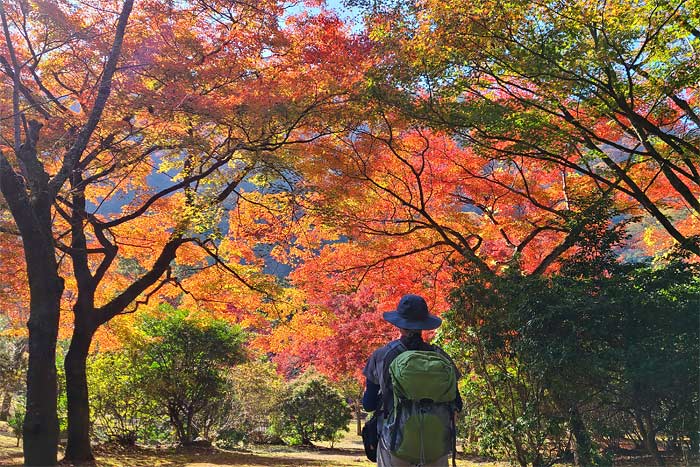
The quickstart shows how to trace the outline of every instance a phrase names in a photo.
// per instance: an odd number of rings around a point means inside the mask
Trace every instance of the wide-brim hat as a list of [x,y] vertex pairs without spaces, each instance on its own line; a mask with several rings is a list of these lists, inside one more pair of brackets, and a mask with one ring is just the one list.
[[438,328],[442,322],[440,318],[429,313],[427,304],[423,298],[417,295],[409,294],[403,296],[400,300],[396,310],[382,313],[384,320],[400,328],[414,330],[432,330]]

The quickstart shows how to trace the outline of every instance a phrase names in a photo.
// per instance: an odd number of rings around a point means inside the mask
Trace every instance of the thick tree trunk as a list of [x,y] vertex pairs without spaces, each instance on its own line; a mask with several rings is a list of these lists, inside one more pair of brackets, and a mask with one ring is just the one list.
[[28,351],[29,355],[27,373],[26,412],[23,427],[25,466],[45,466],[56,465],[59,430],[57,414],[57,386],[55,361],[61,298],[64,287],[63,279],[59,276],[57,263],[54,249],[51,212],[53,199],[48,186],[48,176],[39,165],[36,156],[35,145],[41,125],[34,121],[30,121],[27,139],[19,148],[17,158],[25,164],[27,176],[19,176],[10,165],[4,154],[0,153],[0,188],[22,237],[30,295],[30,305],[28,326]]
[[0,421],[7,421],[9,417],[9,413],[11,405],[12,399],[12,393],[8,391],[4,393],[2,403],[0,407]]
[[59,428],[57,413],[56,347],[58,328],[60,299],[63,291],[63,280],[58,276],[52,243],[35,245],[25,239],[25,250],[30,286],[30,317],[28,322],[29,336],[29,355],[27,377],[27,391],[26,414],[23,427],[25,466],[41,466],[56,465]]
[[90,414],[86,370],[86,361],[94,332],[88,325],[76,323],[68,352],[65,361],[68,420],[68,441],[65,456],[65,460],[77,465],[94,465],[94,457],[91,449],[90,438]]

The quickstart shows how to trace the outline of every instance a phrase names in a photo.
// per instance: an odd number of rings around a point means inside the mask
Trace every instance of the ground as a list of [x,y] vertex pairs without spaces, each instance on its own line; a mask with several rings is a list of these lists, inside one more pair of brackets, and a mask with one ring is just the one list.
[[[233,451],[225,451],[213,449],[195,449],[186,450],[178,449],[132,448],[126,449],[113,446],[96,447],[97,467],[261,467],[265,466],[288,467],[312,466],[319,467],[370,467],[376,465],[365,458],[360,437],[351,431],[331,449],[328,443],[319,443],[318,447],[305,449],[281,446],[259,446]],[[22,465],[22,454],[21,447],[16,447],[16,440],[4,423],[0,422],[0,467],[18,467]],[[495,462],[475,457],[457,459],[457,467],[509,467],[507,463]],[[633,459],[617,459],[616,466],[642,467],[651,465],[648,459],[638,457]],[[667,467],[700,465],[692,462],[669,461]]]
[[[229,466],[244,467],[260,467],[265,466],[288,467],[313,466],[322,467],[370,467],[376,465],[366,459],[360,437],[351,431],[331,449],[328,443],[318,443],[318,447],[305,449],[282,446],[259,446],[233,451],[222,451],[214,449],[201,449],[191,450],[139,448],[133,449],[121,449],[113,446],[96,447],[97,467],[225,467]],[[16,447],[16,441],[5,425],[0,423],[0,467],[22,466],[22,454],[21,447]],[[471,460],[458,459],[457,467],[506,467],[508,464],[483,461],[475,458]]]

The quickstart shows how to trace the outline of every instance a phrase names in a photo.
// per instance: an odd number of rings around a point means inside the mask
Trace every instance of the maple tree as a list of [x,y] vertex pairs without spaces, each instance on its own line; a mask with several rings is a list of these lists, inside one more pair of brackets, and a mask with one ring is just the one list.
[[268,330],[255,337],[261,347],[276,354],[275,360],[289,373],[311,365],[338,381],[349,376],[361,380],[361,369],[372,350],[394,337],[395,329],[381,320],[381,312],[393,309],[402,295],[411,292],[427,296],[431,310],[439,314],[449,307],[445,300],[454,284],[453,274],[467,265],[494,276],[516,266],[529,274],[540,275],[557,267],[557,259],[573,251],[591,220],[602,212],[611,215],[605,198],[590,197],[597,187],[573,173],[540,171],[540,164],[526,159],[509,164],[499,163],[457,143],[448,135],[418,127],[405,119],[364,103],[364,110],[356,113],[361,121],[348,132],[331,135],[316,141],[305,158],[302,175],[289,184],[288,191],[276,195],[274,209],[263,203],[271,201],[262,194],[240,210],[249,212],[243,219],[266,219],[265,225],[273,226],[280,244],[270,252],[276,260],[294,266],[288,278],[295,291],[293,305],[272,316],[258,317],[257,328]]
[[[512,164],[527,159],[547,170],[577,174],[602,191],[612,190],[621,207],[648,215],[670,238],[696,254],[700,254],[696,239],[700,186],[698,133],[699,129],[697,51],[700,38],[697,2],[607,2],[599,4],[574,0],[555,5],[545,2],[454,1],[398,2],[369,10],[368,28],[384,61],[377,67],[373,91],[375,97],[413,120],[451,133],[457,140],[499,163]],[[651,246],[659,240],[645,238]]]
[[[534,277],[554,273],[602,217],[609,226],[647,214],[637,232],[650,254],[674,241],[699,255],[695,239],[700,211],[697,75],[698,0],[677,3],[606,4],[604,8],[575,0],[560,6],[529,2],[451,1],[389,2],[369,10],[367,37],[354,37],[339,19],[328,12],[289,14],[284,3],[273,0],[172,2],[144,0],[136,5],[109,0],[91,3],[2,1],[0,124],[0,272],[5,278],[0,293],[15,324],[29,319],[29,363],[25,453],[28,466],[56,462],[56,336],[72,340],[65,362],[68,403],[68,460],[91,462],[86,357],[110,320],[155,299],[192,309],[204,304],[254,332],[253,347],[270,353],[289,376],[311,365],[337,381],[357,378],[369,353],[392,337],[395,329],[380,319],[406,292],[421,293],[437,315],[450,308],[446,300],[457,273],[473,268],[488,279],[515,271]],[[275,265],[292,272],[283,280],[272,270]]]
[[29,327],[30,353],[25,453],[27,465],[55,464],[57,436],[55,409],[55,347],[62,297],[68,301],[72,314],[71,344],[65,360],[68,401],[68,460],[92,461],[89,439],[89,415],[85,362],[96,331],[117,315],[130,312],[172,283],[185,291],[185,283],[204,285],[208,279],[194,278],[200,269],[211,280],[220,280],[222,271],[231,274],[248,288],[260,291],[275,284],[259,273],[249,247],[236,247],[236,233],[226,230],[227,200],[238,198],[242,186],[267,172],[283,173],[295,155],[290,146],[310,141],[334,129],[326,115],[342,105],[348,84],[357,79],[359,66],[348,59],[362,51],[362,44],[351,39],[338,19],[329,14],[302,15],[289,19],[285,30],[279,24],[285,5],[275,2],[238,3],[213,1],[179,5],[143,1],[133,12],[128,0],[116,12],[109,3],[97,5],[3,3],[4,49],[3,76],[11,92],[2,97],[12,104],[11,125],[3,126],[2,191],[23,241],[31,296]]
[[[643,219],[628,229],[635,236],[622,255],[652,255],[676,242],[697,254],[698,142],[697,58],[698,28],[695,2],[590,5],[576,0],[557,6],[535,2],[350,2],[366,8],[368,34],[372,40],[375,66],[369,75],[366,97],[356,109],[356,124],[346,133],[319,141],[309,159],[313,161],[300,184],[306,191],[306,201],[294,200],[307,218],[294,234],[308,247],[279,252],[281,260],[300,265],[291,275],[292,282],[303,291],[315,317],[293,316],[274,333],[299,356],[288,357],[290,366],[305,360],[303,352],[345,340],[340,330],[333,330],[334,315],[343,316],[342,306],[329,305],[322,294],[356,294],[365,282],[388,288],[386,295],[396,298],[396,290],[427,292],[449,289],[455,269],[476,267],[484,275],[501,274],[514,266],[524,273],[538,275],[557,271],[559,260],[573,253],[601,213],[617,223]],[[363,335],[368,339],[382,330],[373,325]],[[380,309],[392,309],[391,300],[380,300]],[[381,320],[376,311],[363,319]],[[437,301],[437,311],[447,309]]]
[[[412,290],[431,295],[437,312],[448,308],[440,298],[453,284],[451,274],[462,267],[475,267],[485,275],[498,275],[513,267],[537,276],[557,270],[559,260],[573,253],[595,219],[604,214],[617,222],[635,219],[642,208],[650,212],[674,238],[692,250],[696,216],[682,204],[687,193],[673,180],[677,169],[691,192],[695,182],[684,175],[692,173],[693,158],[671,166],[651,156],[654,149],[675,161],[671,145],[652,137],[652,148],[638,149],[633,126],[617,122],[615,113],[601,108],[594,92],[587,101],[577,95],[575,85],[555,73],[558,48],[549,49],[540,66],[555,68],[551,76],[529,83],[525,72],[512,78],[514,66],[538,66],[537,58],[526,54],[539,35],[526,36],[536,21],[553,30],[576,31],[582,24],[540,6],[529,18],[526,7],[494,8],[489,5],[431,2],[412,3],[400,2],[370,9],[368,23],[377,67],[371,72],[364,98],[358,99],[348,131],[317,140],[305,159],[298,179],[288,180],[270,208],[262,194],[254,198],[248,218],[264,218],[275,230],[273,257],[294,267],[289,280],[298,289],[297,304],[272,320],[273,333],[260,339],[291,367],[319,359],[328,373],[356,372],[362,359],[346,363],[327,358],[320,349],[347,341],[338,322],[380,321],[377,309],[391,310],[399,295]],[[693,108],[673,112],[678,100],[666,95],[667,113],[650,106],[648,118],[662,131],[693,144]],[[365,282],[387,288],[360,319],[361,313],[344,314],[344,306],[326,298],[331,294],[360,298]],[[660,228],[644,220],[643,240],[652,254],[661,241]],[[513,47],[502,35],[521,34],[511,41],[524,47],[518,61],[492,58],[496,52],[506,55]],[[632,83],[640,88],[636,102],[655,102],[646,83]],[[579,119],[579,125],[557,118],[558,104]],[[453,8],[469,10],[474,25],[463,25]],[[357,333],[370,340],[383,331],[374,324]],[[661,9],[652,14],[653,27],[666,28]],[[586,124],[597,136],[595,149],[587,142]],[[491,43],[473,29],[488,24]],[[604,11],[614,22],[622,10],[613,6]],[[692,75],[678,86],[691,92]],[[640,20],[628,29],[636,33],[646,24]],[[622,25],[614,23],[619,40],[625,33]],[[571,10],[584,9],[583,3],[570,2]],[[498,25],[514,23],[499,35]],[[648,60],[668,61],[667,55]],[[683,18],[671,12],[672,22]],[[472,42],[458,42],[465,34]],[[623,160],[625,147],[632,156]],[[634,186],[643,186],[641,197]]]
[[[74,130],[73,141],[69,142],[63,161],[64,166],[50,178],[40,160],[37,145],[42,124],[38,120],[23,118],[23,110],[32,109],[44,117],[48,116],[47,106],[54,105],[67,110],[57,97],[45,86],[35,67],[43,55],[69,41],[66,37],[47,37],[43,47],[35,49],[29,48],[31,55],[25,55],[16,47],[34,31],[27,27],[25,4],[6,5],[4,1],[0,6],[0,16],[3,28],[2,72],[5,80],[11,81],[3,93],[4,109],[11,109],[9,131],[2,136],[7,143],[0,154],[0,188],[23,240],[31,300],[29,322],[29,357],[27,399],[27,413],[24,421],[25,461],[27,465],[53,465],[56,461],[56,447],[58,439],[58,422],[56,416],[56,373],[54,365],[60,301],[63,290],[63,282],[58,273],[58,265],[53,246],[52,209],[58,190],[65,184],[71,168],[83,153],[103,112],[116,66],[124,30],[131,8],[131,2],[126,3],[117,26],[114,44],[99,83],[99,89],[87,121]],[[27,73],[36,84],[39,98],[24,83]]]

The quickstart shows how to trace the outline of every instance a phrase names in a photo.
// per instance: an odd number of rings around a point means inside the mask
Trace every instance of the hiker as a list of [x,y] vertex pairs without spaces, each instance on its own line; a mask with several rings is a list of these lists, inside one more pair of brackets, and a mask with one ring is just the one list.
[[438,317],[430,314],[425,300],[417,295],[410,294],[402,297],[395,311],[385,312],[382,318],[400,329],[400,338],[376,350],[369,359],[363,371],[366,381],[366,388],[362,401],[365,411],[374,411],[376,419],[377,446],[376,459],[378,467],[429,466],[441,467],[449,465],[450,452],[454,463],[456,443],[455,412],[462,410],[462,401],[457,388],[458,372],[452,361],[442,349],[423,341],[422,331],[437,329],[443,321]]

